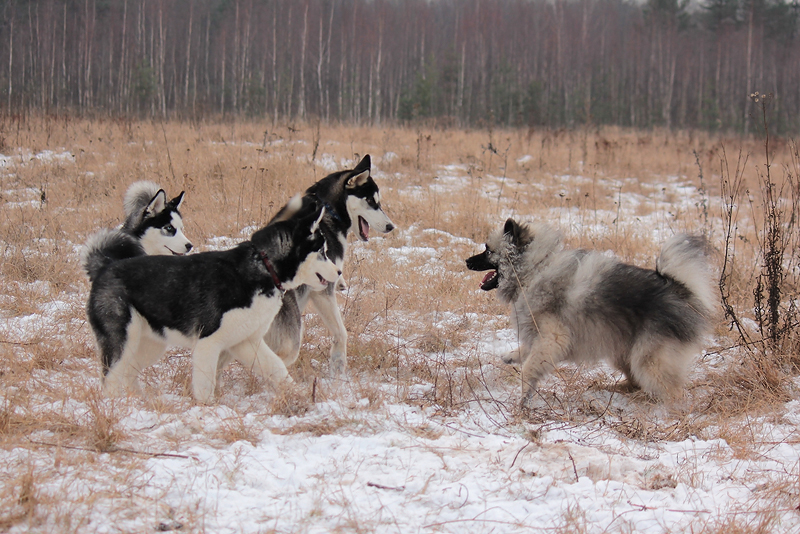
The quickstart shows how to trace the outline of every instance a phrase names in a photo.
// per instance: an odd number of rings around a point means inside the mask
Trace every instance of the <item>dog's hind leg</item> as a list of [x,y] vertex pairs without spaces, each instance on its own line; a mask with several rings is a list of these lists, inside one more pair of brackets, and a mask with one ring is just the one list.
[[527,354],[521,352],[520,356],[523,362],[522,371],[522,384],[523,392],[521,403],[524,407],[529,405],[540,379],[555,370],[558,363],[565,360],[569,352],[571,341],[569,330],[566,326],[554,317],[544,316],[537,318],[539,333],[531,345]]
[[325,292],[315,292],[311,294],[311,300],[325,325],[331,333],[332,337],[332,344],[330,352],[330,361],[329,366],[331,376],[340,377],[344,374],[347,366],[347,332],[338,305],[332,283]]
[[295,291],[286,291],[280,310],[275,317],[264,338],[265,342],[283,361],[286,366],[293,364],[298,358],[302,339],[303,329],[302,318]]
[[[103,388],[105,393],[110,396],[123,396],[130,393],[139,393],[141,390],[138,380],[138,375],[141,368],[134,363],[133,358],[127,355],[139,349],[138,348],[138,342],[127,343],[121,359],[110,367],[103,380]],[[133,347],[130,345],[137,345]]]
[[141,317],[134,313],[127,331],[126,342],[119,360],[110,368],[104,379],[104,389],[107,394],[114,396],[124,395],[129,392],[140,392],[138,376],[142,370],[152,365],[160,359],[164,352],[166,347],[165,343],[148,336],[145,331],[147,327]]
[[260,338],[250,338],[228,349],[227,350],[234,358],[247,368],[257,373],[270,382],[273,386],[277,386],[283,381],[292,381],[285,364],[271,348]]
[[663,400],[671,399],[678,396],[685,381],[688,368],[694,355],[700,352],[699,347],[677,341],[658,339],[650,339],[645,342],[638,342],[631,352],[631,363],[630,378],[632,382],[640,386],[642,390],[654,397]]

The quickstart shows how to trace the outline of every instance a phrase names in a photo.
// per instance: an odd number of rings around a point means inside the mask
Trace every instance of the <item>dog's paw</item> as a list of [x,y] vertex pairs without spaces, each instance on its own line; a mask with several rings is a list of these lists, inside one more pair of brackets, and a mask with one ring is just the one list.
[[[204,404],[213,404],[216,386],[215,381],[202,376],[193,376],[192,383],[192,391],[194,399],[199,403]],[[214,376],[216,378],[216,372]]]
[[345,377],[347,365],[346,355],[339,352],[332,352],[329,361],[329,374],[331,378],[338,379]]
[[618,382],[606,388],[610,391],[614,393],[627,394],[631,394],[636,392],[642,389],[634,381],[627,379]]
[[534,391],[532,390],[523,394],[518,404],[518,409],[522,414],[526,414],[530,412],[534,409],[533,403]]
[[520,351],[517,349],[504,354],[501,358],[502,362],[508,364],[516,364],[520,363]]
[[137,377],[134,376],[122,377],[116,374],[112,375],[110,373],[105,378],[103,382],[103,392],[106,396],[119,398],[134,395],[142,396],[143,392],[141,385]]
[[537,394],[538,379],[529,379],[523,383],[522,396],[519,403],[519,407],[524,410],[528,410],[533,408],[533,402],[534,398]]

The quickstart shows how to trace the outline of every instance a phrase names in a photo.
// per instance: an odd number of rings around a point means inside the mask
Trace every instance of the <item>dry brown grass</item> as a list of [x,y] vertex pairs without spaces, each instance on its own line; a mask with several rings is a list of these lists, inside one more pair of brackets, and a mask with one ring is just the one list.
[[[4,128],[6,147],[25,147],[12,156],[0,179],[0,278],[3,288],[0,315],[11,324],[23,324],[0,335],[0,448],[64,445],[106,452],[124,449],[143,435],[121,424],[132,405],[175,418],[191,409],[189,357],[180,350],[144,373],[145,397],[112,401],[98,396],[99,368],[83,307],[89,284],[78,266],[77,249],[94,230],[121,223],[123,194],[130,183],[144,179],[160,182],[171,196],[184,189],[186,233],[200,251],[220,245],[211,238],[245,239],[289,198],[329,172],[320,163],[337,169],[367,152],[373,155],[386,211],[403,231],[376,237],[349,252],[345,275],[350,287],[339,299],[349,335],[350,380],[338,385],[327,380],[328,333],[314,314],[308,314],[302,355],[291,371],[297,386],[274,393],[249,372],[235,366],[225,371],[219,398],[238,415],[224,420],[211,435],[163,435],[163,443],[258,441],[262,426],[242,417],[248,411],[286,419],[308,415],[315,403],[334,399],[354,408],[354,415],[331,416],[271,429],[277,433],[307,433],[317,436],[363,427],[360,416],[391,402],[404,402],[453,415],[469,407],[487,412],[498,427],[525,424],[533,437],[547,428],[599,424],[630,440],[677,442],[692,436],[725,438],[742,458],[751,454],[757,443],[745,429],[752,415],[778,416],[795,391],[791,388],[792,369],[776,366],[756,348],[744,350],[720,317],[715,352],[725,365],[699,368],[684,399],[669,410],[616,389],[616,376],[567,366],[547,381],[536,410],[524,413],[516,405],[518,374],[483,352],[480,342],[491,341],[491,330],[507,327],[506,311],[492,295],[476,294],[477,273],[464,274],[463,259],[477,252],[487,233],[508,216],[546,219],[563,228],[570,245],[613,251],[624,259],[651,266],[659,246],[652,234],[706,230],[719,247],[722,231],[718,218],[722,149],[759,153],[759,141],[684,132],[622,130],[615,128],[550,131],[502,131],[375,128],[334,125],[276,125],[252,123],[174,123],[88,120],[27,119],[20,128]],[[736,238],[737,269],[730,284],[732,300],[743,318],[752,310],[753,264],[757,256],[757,220],[744,206]],[[40,475],[22,466],[3,485],[2,501],[14,504],[0,516],[0,529],[34,519],[42,501]],[[702,532],[761,532],[773,525],[769,516],[753,521],[736,519],[704,526]],[[708,204],[675,207],[680,194],[666,182],[705,188]],[[442,430],[426,425],[409,425],[412,435],[434,439]],[[744,187],[757,192],[755,162],[743,172]],[[58,301],[57,320],[27,323]],[[775,162],[792,161],[789,145],[775,146]],[[410,245],[426,249],[399,257],[391,251]],[[562,181],[562,175],[583,176],[583,180]],[[496,317],[489,329],[481,322]],[[61,157],[41,157],[46,150]]]

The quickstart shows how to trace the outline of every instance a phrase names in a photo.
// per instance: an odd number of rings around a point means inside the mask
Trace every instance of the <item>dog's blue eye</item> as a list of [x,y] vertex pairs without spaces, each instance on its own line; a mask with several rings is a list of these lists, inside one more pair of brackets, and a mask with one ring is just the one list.
[[164,226],[162,231],[166,234],[170,235],[174,235],[176,233],[176,229],[170,224],[165,226]]

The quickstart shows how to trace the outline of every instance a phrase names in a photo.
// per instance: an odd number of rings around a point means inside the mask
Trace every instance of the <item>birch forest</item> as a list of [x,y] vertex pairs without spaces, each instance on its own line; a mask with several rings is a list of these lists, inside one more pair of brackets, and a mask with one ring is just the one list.
[[780,0],[701,0],[696,4],[681,0],[347,0],[3,0],[0,15],[0,114],[21,115],[28,113],[191,119],[210,117],[249,117],[272,120],[315,120],[369,124],[427,121],[435,125],[464,127],[507,126],[562,128],[583,124],[705,129],[749,133],[758,129],[752,93],[772,94],[771,127],[787,135],[800,131],[800,43],[797,38],[798,5]]

